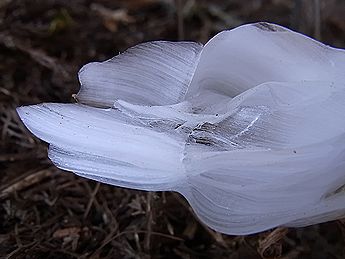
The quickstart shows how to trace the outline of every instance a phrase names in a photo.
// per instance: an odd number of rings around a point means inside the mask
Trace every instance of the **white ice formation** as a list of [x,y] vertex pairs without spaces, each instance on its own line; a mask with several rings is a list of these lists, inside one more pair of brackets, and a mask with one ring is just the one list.
[[105,62],[88,64],[79,71],[81,89],[77,96],[79,104],[47,103],[17,108],[23,122],[34,135],[49,143],[49,157],[57,167],[73,172],[81,176],[113,185],[143,190],[170,190],[180,192],[189,202],[201,220],[215,230],[229,234],[248,234],[262,231],[278,226],[303,226],[336,219],[345,216],[345,51],[327,46],[310,38],[277,25],[266,23],[257,23],[243,26],[217,34],[204,46],[198,43],[157,41],[140,44]]

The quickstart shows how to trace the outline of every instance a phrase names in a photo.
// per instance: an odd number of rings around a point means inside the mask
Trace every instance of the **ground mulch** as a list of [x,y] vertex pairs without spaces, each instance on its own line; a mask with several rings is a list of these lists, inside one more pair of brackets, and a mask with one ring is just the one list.
[[[16,106],[46,102],[73,102],[72,94],[77,93],[79,86],[76,73],[82,65],[88,62],[105,60],[140,42],[160,39],[169,40],[191,40],[204,42],[221,30],[256,21],[268,21],[278,23],[317,38],[326,43],[338,47],[345,47],[345,0],[269,0],[265,1],[249,0],[238,1],[176,0],[96,0],[1,0],[0,5],[0,212],[0,258],[232,258],[291,258],[345,258],[345,222],[341,220],[299,229],[278,228],[267,232],[249,236],[228,236],[217,233],[200,223],[183,197],[175,193],[165,192],[143,192],[106,185],[82,178],[55,168],[47,158],[47,145],[31,135],[20,121],[15,111]],[[314,16],[320,11],[320,23],[315,23]],[[319,9],[314,8],[319,1]]]

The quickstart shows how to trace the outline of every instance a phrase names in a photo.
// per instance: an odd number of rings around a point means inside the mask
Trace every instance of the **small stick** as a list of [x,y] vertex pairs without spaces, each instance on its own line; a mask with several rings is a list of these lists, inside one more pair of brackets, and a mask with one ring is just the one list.
[[150,251],[150,246],[152,230],[152,212],[151,208],[152,198],[152,192],[148,192],[147,195],[146,216],[147,214],[147,231],[145,237],[144,244],[144,248],[146,252]]
[[2,189],[0,189],[0,200],[6,198],[12,193],[20,191],[29,187],[41,181],[45,178],[51,176],[53,173],[52,167],[50,167],[45,169],[37,171],[28,175],[24,178],[20,178],[16,180],[10,185]]
[[177,19],[178,35],[178,40],[184,40],[184,22],[183,11],[183,7],[182,0],[176,0]]
[[321,13],[320,0],[314,0],[314,37],[319,40],[321,40]]
[[90,198],[85,212],[83,218],[86,219],[88,215],[92,205],[94,203],[95,197],[99,189],[100,185],[100,184],[101,183],[97,182],[96,186],[92,193],[91,192],[91,196]]

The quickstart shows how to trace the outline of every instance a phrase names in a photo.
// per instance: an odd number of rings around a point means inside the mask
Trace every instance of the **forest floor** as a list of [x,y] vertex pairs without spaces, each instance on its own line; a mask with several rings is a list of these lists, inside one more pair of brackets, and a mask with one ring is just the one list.
[[[16,106],[46,102],[73,102],[72,94],[77,93],[79,88],[77,73],[81,66],[87,62],[105,60],[140,42],[160,39],[169,40],[189,40],[205,42],[219,31],[253,21],[268,21],[280,24],[314,37],[335,47],[345,47],[345,0],[316,1],[312,0],[245,0],[241,1],[155,0],[1,0],[0,5],[0,222],[0,258],[233,258],[314,258],[345,258],[345,223],[341,220],[294,230],[281,228],[251,236],[230,236],[217,233],[200,223],[183,197],[175,193],[165,192],[148,193],[96,183],[55,168],[47,158],[47,145],[31,135],[19,120],[15,110]],[[321,6],[313,8],[318,1]]]

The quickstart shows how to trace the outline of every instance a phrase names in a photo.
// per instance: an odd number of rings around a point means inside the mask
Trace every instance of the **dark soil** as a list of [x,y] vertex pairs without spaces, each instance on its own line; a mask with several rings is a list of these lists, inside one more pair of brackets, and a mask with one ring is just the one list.
[[[15,111],[16,106],[46,102],[73,102],[72,94],[78,91],[79,85],[76,74],[79,68],[87,62],[105,60],[138,43],[157,39],[174,40],[191,40],[204,42],[221,30],[254,21],[268,21],[277,23],[316,37],[328,44],[339,47],[345,47],[345,0],[321,0],[319,10],[314,8],[317,0],[256,0],[230,1],[117,0],[0,0],[0,7],[0,234],[0,258],[249,258],[345,258],[344,239],[345,229],[342,220],[299,229],[279,229],[251,236],[229,236],[216,233],[199,222],[184,199],[176,193],[148,193],[110,186],[81,178],[55,168],[47,158],[47,145],[31,135],[21,123]],[[315,23],[314,13],[321,12],[320,23]]]

